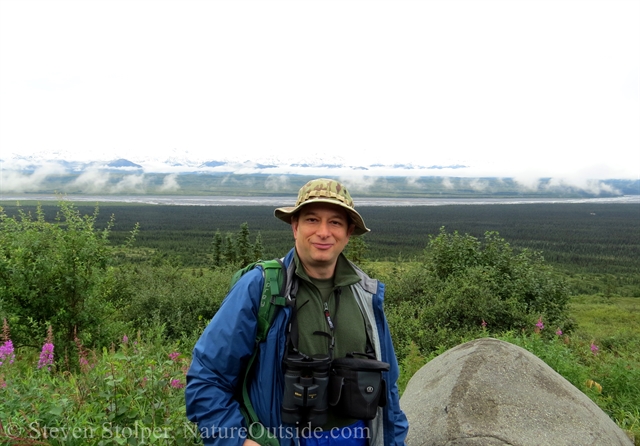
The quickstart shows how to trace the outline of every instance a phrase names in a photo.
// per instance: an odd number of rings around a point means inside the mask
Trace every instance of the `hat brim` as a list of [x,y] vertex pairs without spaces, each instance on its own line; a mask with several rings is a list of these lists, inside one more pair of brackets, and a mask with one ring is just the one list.
[[366,226],[363,219],[359,213],[352,208],[336,201],[335,199],[327,198],[314,198],[314,199],[306,201],[295,207],[283,207],[275,209],[274,213],[275,217],[291,225],[291,219],[303,206],[315,203],[326,203],[341,207],[348,213],[355,226],[352,235],[361,235],[371,231]]

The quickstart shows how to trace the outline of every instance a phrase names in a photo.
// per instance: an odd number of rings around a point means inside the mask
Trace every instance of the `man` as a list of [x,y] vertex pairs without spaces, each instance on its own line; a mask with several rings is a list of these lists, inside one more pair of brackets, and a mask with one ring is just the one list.
[[[369,277],[347,260],[342,253],[352,235],[361,235],[369,231],[345,187],[335,180],[315,179],[301,187],[295,207],[276,208],[275,216],[291,225],[296,246],[282,259],[286,269],[285,292],[289,305],[280,308],[264,342],[260,344],[249,388],[250,399],[263,427],[277,437],[281,446],[297,445],[306,446],[325,445],[390,446],[403,445],[408,428],[407,420],[400,408],[397,386],[398,366],[382,306],[384,285]],[[263,271],[256,267],[243,276],[234,286],[195,346],[185,392],[187,417],[198,425],[205,444],[254,446],[259,444],[247,437],[238,390],[248,359],[254,351],[257,326],[256,317],[263,287]],[[319,427],[289,424],[282,421],[283,395],[285,391],[285,363],[292,351],[311,356],[318,355],[334,359],[343,358],[354,352],[372,352],[378,361],[389,364],[388,371],[382,373],[386,386],[384,407],[378,407],[375,419],[364,421],[339,413],[330,404],[326,418]]]

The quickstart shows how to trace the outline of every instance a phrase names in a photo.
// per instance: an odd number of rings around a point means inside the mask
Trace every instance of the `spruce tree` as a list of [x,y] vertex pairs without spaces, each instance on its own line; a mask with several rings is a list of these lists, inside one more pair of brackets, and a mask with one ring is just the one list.
[[241,264],[240,266],[243,267],[247,265],[252,262],[252,257],[253,253],[252,246],[249,240],[249,231],[248,224],[249,223],[245,222],[240,225],[240,230],[237,237],[237,244],[236,242],[237,249],[238,259]]
[[363,235],[350,238],[345,254],[349,260],[355,263],[360,263],[364,261],[366,256],[367,245],[364,241],[364,236]]
[[223,239],[221,234],[219,230],[216,230],[213,240],[212,244],[212,248],[213,266],[218,267],[222,266],[223,262]]
[[236,263],[237,259],[237,255],[236,244],[231,233],[227,233],[225,238],[223,250],[224,255],[224,259],[226,263],[232,263],[230,264]]
[[254,260],[257,261],[262,259],[263,257],[263,246],[261,234],[258,230],[253,247],[253,252]]

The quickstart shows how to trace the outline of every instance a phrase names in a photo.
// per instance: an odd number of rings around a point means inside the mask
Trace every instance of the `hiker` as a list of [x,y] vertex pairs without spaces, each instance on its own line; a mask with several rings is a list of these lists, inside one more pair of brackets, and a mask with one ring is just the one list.
[[[304,446],[326,445],[379,446],[404,445],[409,423],[399,405],[397,382],[399,370],[385,315],[382,309],[384,285],[369,277],[341,254],[351,236],[361,235],[369,231],[345,187],[335,180],[317,179],[309,182],[300,189],[295,207],[283,207],[275,210],[275,216],[292,227],[295,246],[282,260],[280,283],[276,284],[266,264],[249,269],[232,287],[218,311],[195,345],[185,392],[187,417],[196,424],[205,444],[253,446],[257,445]],[[265,305],[275,311],[262,342],[258,334],[260,308]]]

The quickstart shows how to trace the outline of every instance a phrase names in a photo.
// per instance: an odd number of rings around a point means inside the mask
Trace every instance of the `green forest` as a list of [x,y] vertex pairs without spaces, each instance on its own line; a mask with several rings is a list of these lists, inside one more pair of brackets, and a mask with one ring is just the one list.
[[[200,444],[196,430],[185,418],[183,391],[192,346],[225,297],[232,273],[249,261],[282,256],[294,245],[290,227],[274,218],[271,206],[173,206],[110,204],[88,206],[62,201],[40,204],[3,203],[0,213],[0,388],[0,441],[4,444]],[[401,368],[400,390],[420,367],[446,349],[483,335],[502,339],[532,351],[600,406],[619,426],[640,442],[640,208],[634,204],[567,204],[470,205],[357,208],[373,232],[350,241],[345,254],[387,285],[385,308]]]
[[[633,204],[559,204],[463,205],[395,207],[358,207],[373,231],[365,236],[368,258],[377,261],[411,260],[421,255],[430,235],[438,234],[440,227],[481,238],[486,231],[497,231],[515,248],[541,251],[546,261],[563,270],[579,273],[612,274],[640,274],[640,208]],[[139,223],[140,231],[136,238],[136,246],[153,249],[159,255],[168,256],[185,267],[210,267],[212,239],[217,229],[224,234],[238,232],[241,224],[246,222],[254,238],[260,232],[266,257],[280,256],[291,248],[293,239],[289,227],[273,217],[273,208],[265,206],[180,206],[113,204],[100,204],[95,228],[104,228],[114,216],[113,225],[110,229],[110,241],[116,245],[121,244],[135,225]],[[3,205],[5,214],[12,217],[20,209],[27,213],[35,213],[35,205],[18,206],[14,203]],[[46,220],[53,221],[57,212],[57,205],[49,204],[41,206]],[[83,214],[93,214],[96,206],[78,205],[77,209]]]

